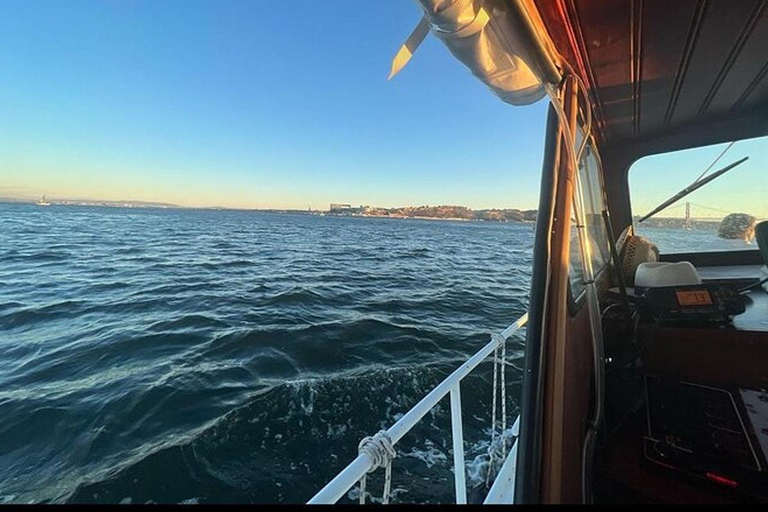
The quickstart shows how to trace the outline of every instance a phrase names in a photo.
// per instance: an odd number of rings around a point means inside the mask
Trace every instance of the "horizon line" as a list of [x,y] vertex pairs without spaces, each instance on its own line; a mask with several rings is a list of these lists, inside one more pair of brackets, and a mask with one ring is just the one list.
[[[331,211],[330,204],[352,204],[350,203],[328,203],[328,209],[313,208],[279,207],[247,207],[212,205],[187,206],[169,202],[128,199],[120,199],[116,200],[110,199],[70,198],[53,197],[45,194],[47,202],[63,206],[72,205],[68,203],[80,203],[80,205],[117,204],[124,204],[143,205],[179,209],[219,209],[249,211],[295,211],[299,212],[314,211],[320,211],[327,212]],[[378,208],[388,210],[406,208],[431,207],[457,207],[466,208],[473,211],[500,210],[537,211],[537,208],[504,207],[492,207],[474,208],[459,204],[450,204],[446,203],[434,204],[423,203],[418,205],[406,205],[390,207],[381,206],[359,205],[359,207]],[[34,204],[41,199],[29,196],[0,196],[0,202]]]

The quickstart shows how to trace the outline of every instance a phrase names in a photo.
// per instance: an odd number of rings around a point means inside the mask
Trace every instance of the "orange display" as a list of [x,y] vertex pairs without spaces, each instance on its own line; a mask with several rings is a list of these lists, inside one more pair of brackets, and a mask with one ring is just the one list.
[[694,290],[692,291],[679,291],[675,292],[679,305],[684,306],[705,306],[713,304],[709,291],[705,290]]

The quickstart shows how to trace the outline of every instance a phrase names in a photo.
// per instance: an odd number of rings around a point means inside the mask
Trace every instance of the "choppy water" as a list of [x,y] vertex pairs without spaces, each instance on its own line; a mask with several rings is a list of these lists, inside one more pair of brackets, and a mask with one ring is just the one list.
[[739,250],[758,250],[757,243],[753,240],[748,244],[738,241],[719,238],[717,230],[718,224],[705,224],[696,226],[691,230],[687,230],[675,228],[649,227],[640,224],[635,226],[636,233],[649,239],[656,245],[661,253],[717,252]]
[[[125,209],[0,204],[0,502],[304,502],[355,456],[359,439],[391,424],[463,360],[525,311],[531,264],[533,225],[323,217],[224,211]],[[453,492],[447,402],[401,442],[394,466],[394,501],[451,501]],[[491,396],[488,369],[462,386],[470,482],[481,481]],[[512,366],[508,375],[510,396],[519,392],[520,371]],[[512,364],[522,365],[522,336],[513,341]],[[369,481],[369,490],[381,492],[379,475]]]

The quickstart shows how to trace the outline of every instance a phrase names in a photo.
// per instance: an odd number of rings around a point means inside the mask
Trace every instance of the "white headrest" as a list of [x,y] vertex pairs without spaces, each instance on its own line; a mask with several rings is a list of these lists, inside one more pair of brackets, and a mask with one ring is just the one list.
[[672,286],[697,285],[702,283],[701,277],[696,269],[689,261],[676,262],[678,263],[660,262],[649,262],[641,263],[636,270],[635,279],[635,287],[657,287]]

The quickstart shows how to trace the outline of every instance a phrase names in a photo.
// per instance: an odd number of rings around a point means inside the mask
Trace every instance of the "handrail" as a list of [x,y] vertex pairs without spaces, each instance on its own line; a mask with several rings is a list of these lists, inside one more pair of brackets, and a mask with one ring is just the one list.
[[[433,408],[448,394],[452,393],[452,418],[459,417],[458,422],[452,421],[454,435],[461,435],[460,403],[459,386],[461,381],[498,347],[505,343],[509,337],[525,325],[529,315],[526,313],[498,335],[493,335],[491,341],[452,373],[386,431],[393,446],[407,433]],[[358,482],[372,467],[374,462],[367,453],[361,453],[353,461],[311,499],[307,504],[334,504]],[[454,438],[454,452],[459,445],[462,449],[460,458],[456,452],[454,456],[456,467],[454,472],[456,476],[457,501],[461,501],[462,494],[459,482],[463,482],[464,470],[463,463],[459,469],[457,462],[463,461],[463,440]]]

